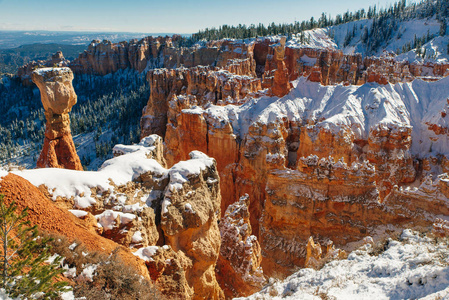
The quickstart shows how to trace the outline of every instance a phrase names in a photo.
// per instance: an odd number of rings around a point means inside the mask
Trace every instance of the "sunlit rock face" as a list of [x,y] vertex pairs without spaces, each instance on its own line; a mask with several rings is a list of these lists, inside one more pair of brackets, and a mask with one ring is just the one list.
[[[438,194],[443,200],[446,186],[437,170],[447,168],[446,150],[447,138],[447,90],[444,79],[434,83],[429,82],[447,75],[444,66],[398,62],[388,58],[363,58],[359,55],[345,55],[339,50],[286,46],[279,40],[258,40],[247,43],[239,41],[216,41],[200,46],[178,49],[172,46],[173,39],[152,41],[151,47],[142,42],[132,60],[140,63],[117,64],[141,70],[146,61],[147,68],[166,67],[146,72],[152,88],[151,95],[141,120],[142,137],[155,133],[164,137],[164,155],[168,167],[189,157],[190,151],[199,150],[215,158],[220,176],[221,198],[219,205],[222,217],[228,207],[246,193],[250,194],[248,206],[249,222],[260,246],[264,274],[288,274],[305,263],[307,244],[310,236],[323,246],[331,239],[337,247],[362,238],[381,225],[428,221],[423,215],[437,212],[435,203],[418,203],[418,199]],[[434,175],[426,186],[421,185],[430,173]],[[98,46],[106,52],[113,46]],[[423,77],[426,81],[413,79]],[[107,67],[112,70],[122,67]]]
[[72,85],[73,73],[68,67],[63,68],[50,68],[38,69],[32,73],[32,80],[39,88],[47,122],[43,147],[42,151],[37,162],[37,167],[43,168],[46,167],[52,167],[79,170],[83,170],[79,157],[78,157],[71,133],[69,114],[73,105],[76,104],[77,97]]
[[[249,94],[244,101],[227,104],[186,93],[190,89],[186,79],[176,88],[171,88],[168,98],[165,143],[165,156],[169,165],[180,159],[185,159],[191,150],[198,149],[216,158],[219,171],[222,197],[221,206],[222,213],[245,193],[250,194],[248,207],[251,227],[260,244],[264,274],[288,274],[305,263],[307,242],[310,236],[324,246],[331,239],[337,247],[362,238],[378,227],[387,224],[395,224],[429,222],[427,212],[437,213],[436,204],[418,204],[416,200],[432,193],[444,194],[444,179],[434,179],[427,189],[416,189],[406,187],[419,185],[424,175],[447,167],[445,147],[448,137],[446,133],[447,78],[436,82],[414,81],[410,83],[382,84],[375,82],[359,85],[326,85],[303,77],[294,83],[294,88],[281,98],[262,92]],[[415,202],[418,212],[412,209]],[[427,158],[430,149],[432,158]],[[400,205],[407,201],[412,204]]]
[[70,63],[70,68],[77,73],[104,75],[115,72],[122,69],[131,68],[141,72],[147,68],[156,67],[160,67],[164,65],[163,57],[166,50],[172,47],[173,40],[177,40],[178,36],[168,37],[153,37],[149,36],[140,40],[135,39],[128,42],[113,43],[106,40],[101,41],[97,40],[92,41],[86,50],[82,53],[75,60]]
[[[176,111],[192,105],[199,105],[203,106],[209,103],[217,104],[234,103],[243,103],[247,97],[261,90],[261,84],[259,79],[253,76],[254,68],[248,64],[248,60],[238,61],[232,60],[226,67],[236,74],[226,70],[222,70],[212,67],[204,67],[200,66],[192,68],[166,69],[156,69],[147,73],[147,77],[152,87],[152,91],[147,106],[144,108],[141,123],[142,137],[155,133],[164,136],[168,130],[167,125],[169,117],[174,118],[182,111]],[[189,102],[188,106],[181,104],[186,101]],[[172,123],[178,120],[170,120]]]
[[261,289],[266,282],[260,265],[262,260],[261,249],[256,236],[252,235],[252,231],[249,219],[249,195],[240,197],[239,201],[229,205],[223,217],[220,221],[219,226],[222,242],[220,253],[216,268],[216,272],[218,280],[224,291],[227,298],[232,298],[238,296],[248,296]]
[[224,294],[218,283],[215,272],[221,244],[221,237],[218,225],[221,199],[219,176],[215,160],[198,151],[191,151],[188,160],[178,162],[168,169],[164,167],[162,138],[152,134],[134,145],[116,145],[113,150],[115,155],[112,159],[107,160],[98,171],[83,172],[51,168],[17,171],[18,175],[28,179],[58,205],[71,212],[91,235],[99,235],[125,247],[136,256],[144,260],[149,274],[163,294],[170,298],[189,299],[224,299]]

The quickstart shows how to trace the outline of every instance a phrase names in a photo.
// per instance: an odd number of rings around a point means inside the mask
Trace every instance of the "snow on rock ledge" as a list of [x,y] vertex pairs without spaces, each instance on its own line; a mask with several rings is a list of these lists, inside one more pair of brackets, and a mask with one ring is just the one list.
[[0,170],[0,181],[1,179],[1,178],[7,175],[8,173],[9,172],[1,169]]
[[46,186],[54,201],[59,197],[70,199],[73,197],[75,207],[85,209],[95,204],[96,200],[95,195],[92,194],[93,187],[101,194],[107,191],[113,195],[116,185],[123,185],[138,178],[141,175],[147,172],[158,173],[167,177],[168,171],[161,166],[156,160],[147,158],[147,154],[154,150],[152,147],[138,146],[137,150],[105,161],[98,171],[78,171],[53,168],[29,170],[18,171],[12,172],[30,181],[34,185],[38,187],[42,185]]

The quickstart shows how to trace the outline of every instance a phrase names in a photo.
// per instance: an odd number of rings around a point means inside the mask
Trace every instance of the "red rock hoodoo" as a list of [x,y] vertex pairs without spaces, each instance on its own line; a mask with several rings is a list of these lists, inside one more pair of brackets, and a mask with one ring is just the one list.
[[32,80],[39,88],[41,95],[41,100],[45,110],[46,121],[47,119],[44,143],[42,151],[37,162],[37,167],[43,168],[48,167],[62,168],[78,170],[83,170],[81,163],[76,151],[70,129],[70,124],[69,113],[73,105],[76,104],[77,98],[72,85],[73,73],[68,67],[63,68],[44,68],[33,71],[32,76]]

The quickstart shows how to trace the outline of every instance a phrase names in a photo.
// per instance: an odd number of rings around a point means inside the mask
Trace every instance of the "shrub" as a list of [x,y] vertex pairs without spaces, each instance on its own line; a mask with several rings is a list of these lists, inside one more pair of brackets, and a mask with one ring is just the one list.
[[60,261],[60,257],[53,257],[52,261],[48,262],[50,255],[50,239],[39,237],[39,233],[36,226],[30,226],[30,222],[25,220],[28,214],[28,208],[25,208],[20,214],[16,214],[17,207],[13,201],[8,207],[4,201],[4,195],[0,195],[0,278],[1,280],[0,285],[11,297],[17,297],[39,299],[54,299],[61,292],[68,291],[67,284],[69,283],[63,281],[55,282],[54,278],[63,272],[63,269],[59,268]]
[[[164,299],[163,295],[159,291],[152,282],[139,275],[133,267],[126,265],[115,252],[108,256],[107,254],[87,250],[80,241],[71,242],[64,236],[50,234],[51,240],[52,251],[60,256],[64,257],[64,264],[71,268],[76,267],[76,276],[73,281],[73,289],[75,297],[84,297],[88,300],[117,299],[123,300],[132,299],[141,300],[160,299]],[[96,267],[92,280],[79,275],[81,274],[83,269],[89,265],[95,265]]]

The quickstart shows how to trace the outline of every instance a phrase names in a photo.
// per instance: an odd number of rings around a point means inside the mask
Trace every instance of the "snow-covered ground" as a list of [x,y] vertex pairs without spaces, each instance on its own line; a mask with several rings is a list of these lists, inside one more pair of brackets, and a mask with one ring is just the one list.
[[[26,179],[36,186],[45,185],[54,201],[59,197],[74,200],[74,207],[80,209],[85,209],[95,204],[97,196],[101,196],[105,191],[109,195],[106,201],[116,203],[127,212],[123,212],[106,211],[102,214],[96,216],[99,221],[105,228],[109,228],[114,220],[119,216],[123,223],[127,223],[136,216],[128,212],[138,211],[145,206],[150,206],[155,194],[161,192],[156,190],[142,196],[140,205],[125,205],[127,198],[124,194],[117,192],[115,187],[123,185],[137,178],[142,174],[149,172],[159,175],[161,179],[169,177],[169,183],[167,187],[167,194],[182,188],[192,174],[199,174],[204,170],[214,164],[214,159],[198,151],[191,151],[189,161],[180,161],[169,169],[163,168],[156,160],[147,158],[156,150],[155,142],[163,143],[158,135],[151,135],[146,137],[138,144],[129,146],[123,145],[117,145],[113,150],[124,154],[105,161],[98,171],[80,171],[56,168],[47,168],[28,170],[14,170],[13,173]],[[170,205],[169,200],[163,200],[163,210]],[[0,168],[0,178],[8,173]],[[77,211],[72,212],[76,215],[80,213]],[[96,190],[96,195],[92,191]]]
[[[80,208],[86,208],[95,203],[91,189],[96,188],[99,193],[106,191],[114,191],[114,185],[123,185],[139,176],[139,175],[149,171],[159,174],[166,174],[169,172],[153,159],[148,159],[147,154],[154,150],[154,146],[146,146],[145,142],[153,136],[149,136],[133,151],[106,161],[102,166],[99,171],[81,171],[53,168],[49,168],[29,170],[19,170],[12,172],[30,181],[33,185],[38,186],[42,184],[46,185],[55,200],[59,196],[69,198],[74,197],[75,207]],[[119,195],[113,193],[110,197],[119,198]]]
[[328,262],[321,270],[306,268],[299,271],[282,281],[270,280],[270,283],[259,292],[245,299],[342,299],[346,300],[355,299],[359,300],[364,299],[449,299],[449,247],[447,238],[438,240],[433,237],[420,234],[411,230],[407,229],[402,234],[398,240],[389,239],[384,251],[378,254],[373,250],[373,246],[368,243],[350,254],[346,260]]

